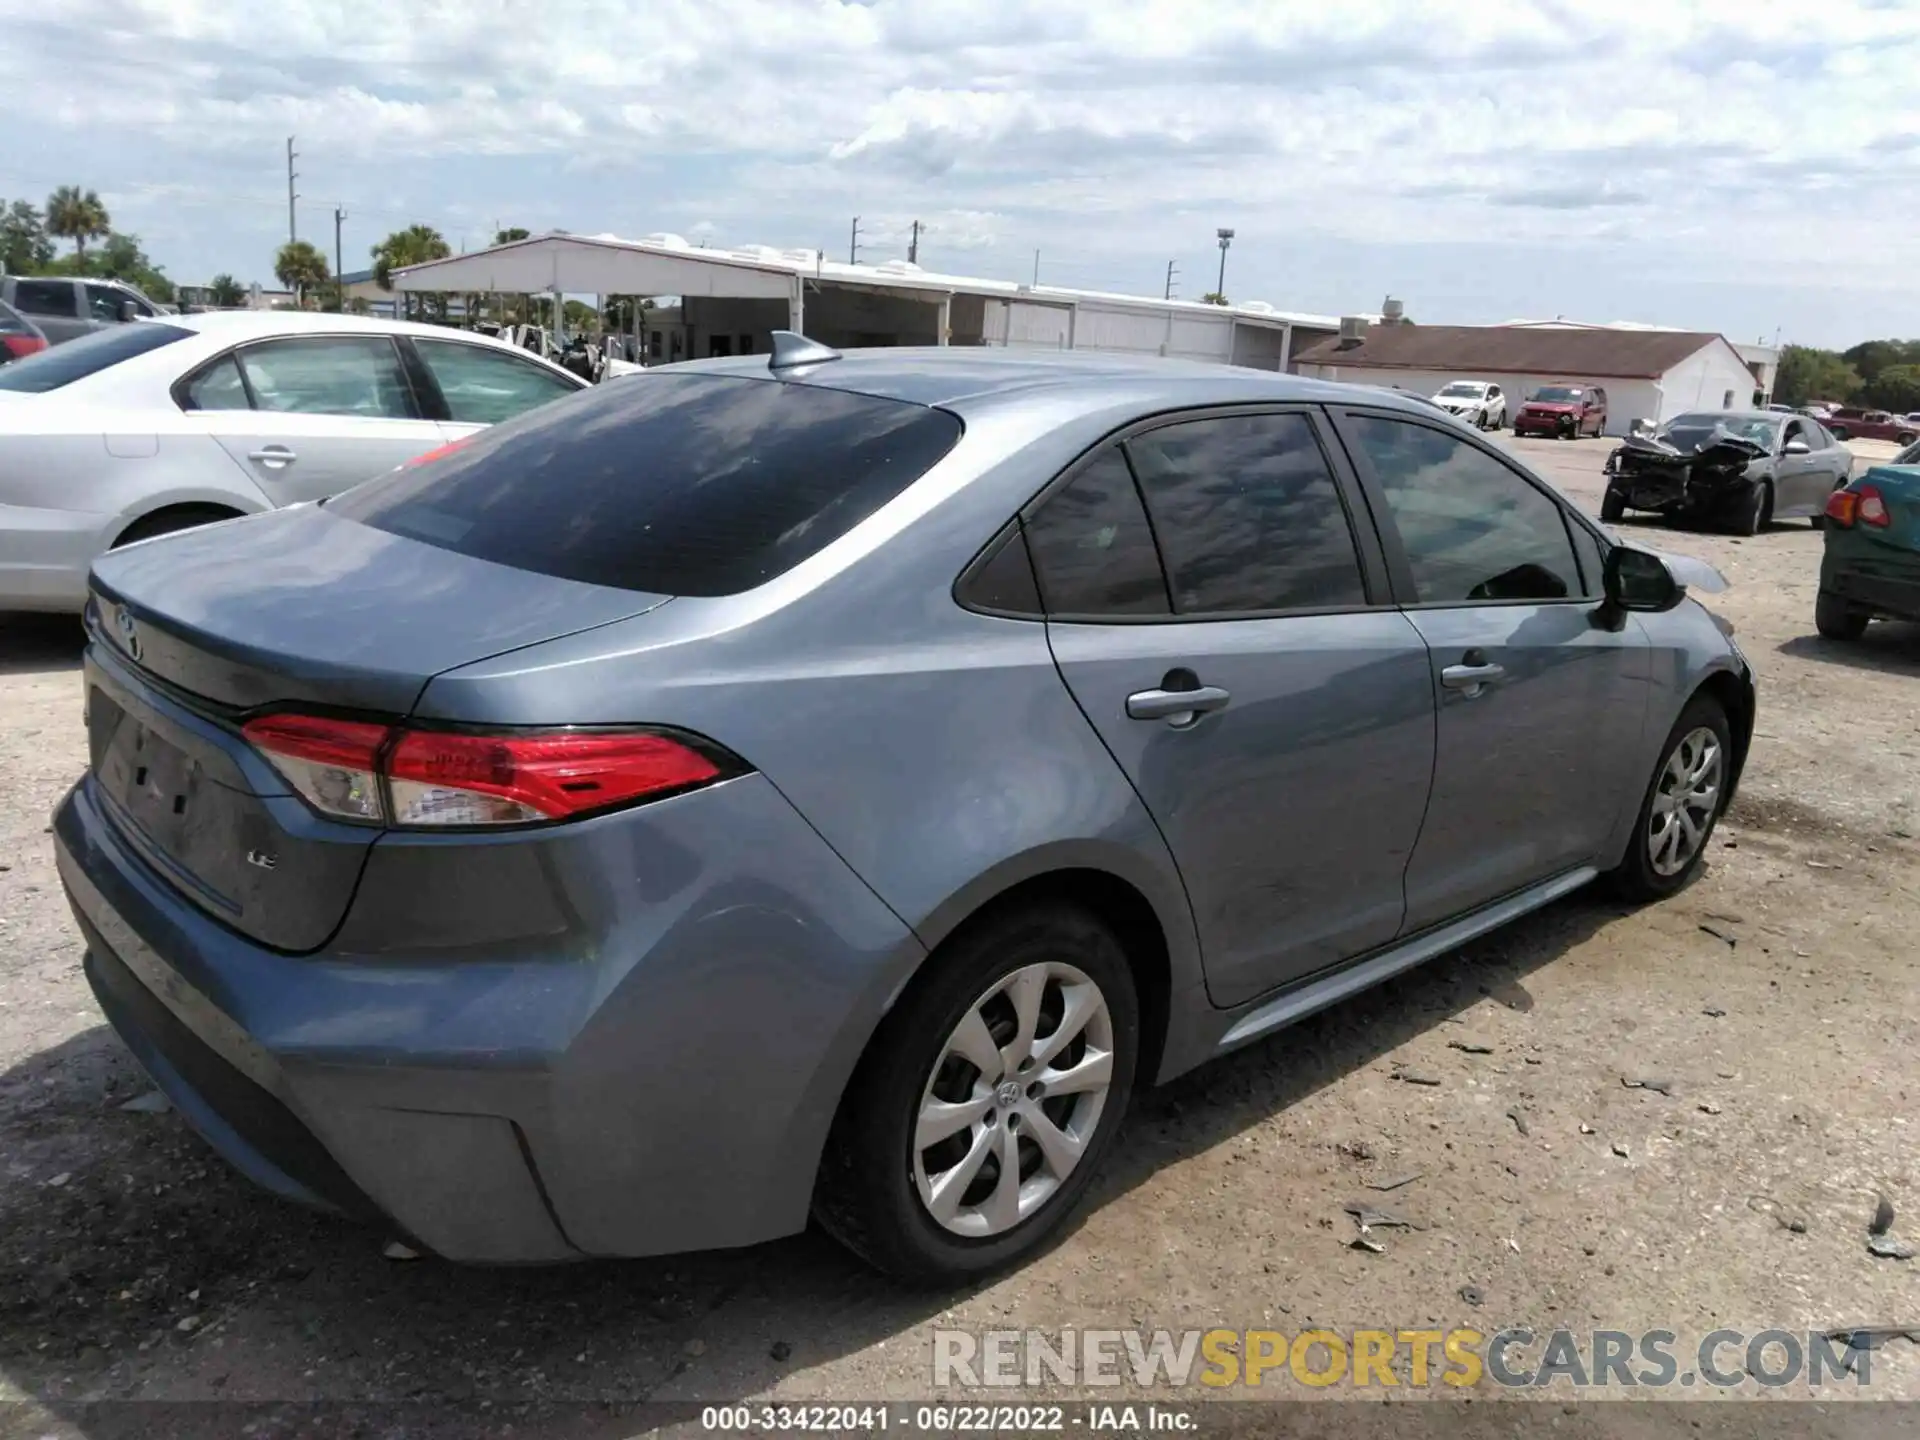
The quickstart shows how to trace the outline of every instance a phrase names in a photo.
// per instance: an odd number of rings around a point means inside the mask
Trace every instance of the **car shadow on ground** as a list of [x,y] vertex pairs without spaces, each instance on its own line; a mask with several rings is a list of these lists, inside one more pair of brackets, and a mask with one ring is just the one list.
[[0,613],[0,675],[48,672],[79,668],[86,638],[80,620],[75,616]]
[[1779,654],[1802,659],[1908,676],[1920,675],[1920,625],[1904,622],[1877,621],[1870,623],[1860,639],[1851,641],[1830,640],[1818,635],[1805,635],[1788,640],[1775,647]]
[[[816,1232],[744,1251],[535,1269],[482,1269],[382,1258],[385,1235],[275,1201],[229,1170],[175,1114],[122,1110],[150,1088],[132,1058],[103,1024],[33,1055],[0,1077],[0,1375],[88,1436],[160,1433],[170,1415],[185,1434],[238,1433],[274,1407],[322,1402],[406,1413],[406,1433],[486,1434],[510,1420],[517,1436],[574,1440],[606,1433],[607,1410],[648,1400],[714,1401],[767,1390],[785,1374],[888,1342],[886,1369],[910,1395],[931,1385],[927,1346],[917,1332],[972,1291],[912,1292],[874,1275]],[[1126,1133],[1091,1198],[1095,1214],[1171,1165],[1262,1123],[1485,999],[1531,1010],[1524,980],[1622,913],[1601,895],[1586,891],[1137,1100]],[[459,1418],[443,1432],[421,1424],[432,1416]],[[96,1402],[138,1396],[140,1404],[98,1407]]]

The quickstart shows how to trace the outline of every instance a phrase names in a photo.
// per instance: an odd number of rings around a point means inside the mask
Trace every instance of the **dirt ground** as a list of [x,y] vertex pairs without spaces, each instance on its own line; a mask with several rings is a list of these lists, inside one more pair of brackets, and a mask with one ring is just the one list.
[[[518,1435],[618,1434],[617,1421],[567,1402],[926,1398],[932,1388],[930,1328],[1451,1327],[1798,1330],[1920,1321],[1920,1262],[1873,1258],[1864,1241],[1878,1195],[1893,1202],[1895,1234],[1919,1239],[1920,1021],[1920,628],[1878,624],[1854,647],[1817,640],[1811,619],[1821,537],[1796,520],[1746,540],[1644,527],[1648,542],[1711,560],[1733,585],[1707,602],[1730,620],[1761,678],[1761,710],[1748,775],[1700,883],[1669,903],[1633,913],[1585,893],[1141,1100],[1085,1220],[1051,1254],[978,1291],[932,1297],[896,1291],[814,1234],[744,1252],[545,1270],[475,1270],[382,1258],[387,1237],[290,1208],[235,1176],[175,1116],[122,1109],[150,1088],[95,1009],[53,863],[46,816],[84,763],[75,625],[0,618],[0,1403],[0,1437],[117,1433],[93,1401],[414,1401],[434,1409],[535,1404]],[[1512,442],[1590,510],[1609,442]],[[1872,1394],[1920,1400],[1920,1345],[1897,1341],[1874,1354]],[[1375,1232],[1383,1253],[1357,1251],[1343,1204],[1362,1195],[1425,1226]],[[1673,1093],[1625,1087],[1622,1078],[1662,1077]],[[1429,1072],[1433,1087],[1396,1081],[1399,1068]],[[1420,1178],[1390,1193],[1364,1188],[1409,1173]]]

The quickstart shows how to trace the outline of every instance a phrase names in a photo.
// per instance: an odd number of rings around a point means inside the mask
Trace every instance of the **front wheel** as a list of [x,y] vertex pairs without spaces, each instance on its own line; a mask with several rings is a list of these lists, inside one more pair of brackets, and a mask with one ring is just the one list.
[[1617,493],[1610,489],[1603,496],[1600,512],[1602,522],[1610,525],[1617,524],[1624,519],[1627,507],[1623,498]]
[[1735,534],[1749,537],[1759,534],[1764,527],[1771,509],[1769,488],[1764,484],[1757,484],[1752,486],[1735,511],[1732,528]]
[[1724,708],[1710,696],[1698,696],[1688,703],[1670,733],[1640,809],[1626,857],[1606,878],[1623,897],[1640,903],[1675,894],[1697,875],[1724,802],[1732,755],[1730,729]]
[[1815,611],[1815,622],[1818,633],[1824,638],[1840,641],[1857,641],[1864,633],[1870,618],[1867,614],[1851,606],[1841,597],[1827,590],[1817,592]]
[[1111,930],[1080,908],[1057,902],[1006,911],[960,933],[929,960],[927,969],[883,1023],[850,1083],[830,1135],[815,1198],[815,1215],[829,1232],[877,1268],[909,1283],[950,1284],[990,1274],[1036,1252],[1075,1212],[1123,1120],[1139,1052],[1139,1003],[1126,955]]

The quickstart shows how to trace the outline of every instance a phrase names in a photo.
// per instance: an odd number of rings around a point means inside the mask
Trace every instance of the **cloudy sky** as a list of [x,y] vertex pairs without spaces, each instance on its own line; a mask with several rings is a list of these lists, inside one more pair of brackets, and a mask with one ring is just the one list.
[[1402,297],[1416,321],[1474,323],[1528,316],[1639,320],[1825,344],[1920,331],[1920,229],[1911,222],[1920,173],[1920,5],[1908,0],[1663,0],[625,0],[0,0],[0,197],[38,199],[63,182],[93,186],[175,279],[265,278],[286,226],[284,139],[297,135],[300,234],[332,246],[334,205],[343,205],[349,270],[383,232],[417,219],[474,248],[499,224],[821,248],[843,257],[858,213],[868,260],[904,256],[908,222],[925,222],[920,262],[932,269],[1029,279],[1037,249],[1042,282],[1159,294],[1171,259],[1188,298],[1213,288],[1216,226],[1235,227],[1226,288],[1236,298],[1337,315]]

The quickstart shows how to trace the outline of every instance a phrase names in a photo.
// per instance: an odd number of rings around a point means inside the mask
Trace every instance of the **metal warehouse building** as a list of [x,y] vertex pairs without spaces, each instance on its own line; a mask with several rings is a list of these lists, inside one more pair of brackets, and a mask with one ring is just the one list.
[[1597,384],[1608,392],[1608,434],[1625,434],[1636,418],[1660,423],[1688,411],[1746,409],[1767,402],[1772,367],[1747,358],[1720,334],[1653,329],[1525,324],[1501,326],[1434,326],[1403,324],[1350,330],[1296,355],[1298,372],[1326,379],[1397,387],[1430,395],[1457,379],[1500,384],[1514,407],[1541,385]]
[[1337,317],[1284,312],[1257,301],[1221,306],[938,274],[901,260],[871,265],[830,262],[817,251],[751,246],[730,250],[695,247],[677,235],[655,234],[639,240],[548,234],[395,271],[394,286],[401,290],[427,292],[677,297],[678,305],[650,313],[640,326],[650,360],[665,361],[767,351],[774,329],[792,329],[834,346],[959,345],[1088,350],[1222,362],[1270,370],[1290,370],[1297,353],[1339,334]]

